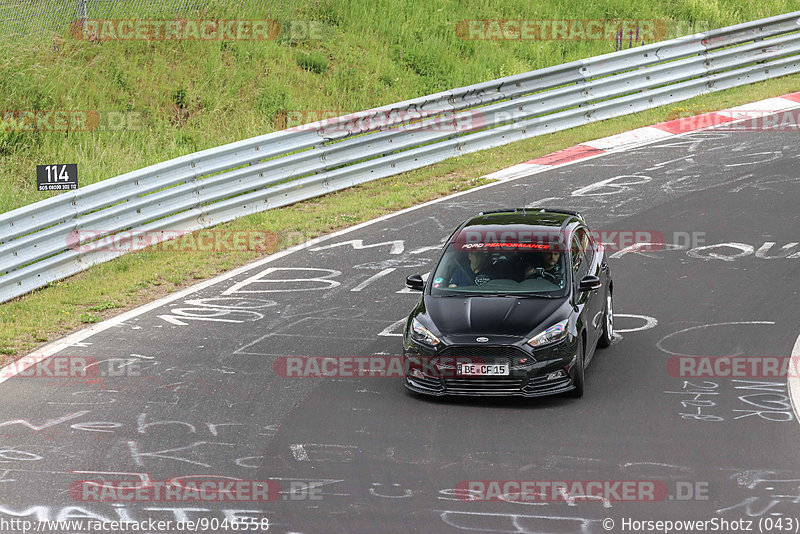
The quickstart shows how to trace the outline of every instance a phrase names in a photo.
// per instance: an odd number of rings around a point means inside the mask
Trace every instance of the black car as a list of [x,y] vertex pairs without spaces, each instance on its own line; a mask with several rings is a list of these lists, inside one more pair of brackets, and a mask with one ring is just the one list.
[[406,387],[415,392],[433,395],[516,395],[529,397],[565,393],[579,398],[584,392],[584,370],[598,347],[610,346],[613,335],[612,278],[603,246],[594,239],[582,216],[574,211],[534,208],[519,208],[484,212],[460,225],[448,240],[434,270],[425,283],[420,275],[409,276],[405,281],[409,288],[423,291],[422,297],[409,316],[404,330],[404,344]]

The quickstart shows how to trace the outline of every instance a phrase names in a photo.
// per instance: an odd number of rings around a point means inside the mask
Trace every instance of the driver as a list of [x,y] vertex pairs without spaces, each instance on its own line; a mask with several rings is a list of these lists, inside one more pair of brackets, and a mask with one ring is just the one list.
[[495,277],[492,268],[489,251],[484,250],[470,250],[467,254],[469,262],[469,269],[457,268],[453,273],[448,283],[448,287],[454,287],[476,285],[482,285]]
[[538,253],[539,265],[532,261],[532,255],[529,256],[529,261],[523,266],[523,280],[528,279],[541,277],[559,285],[563,279],[563,269],[559,260],[561,255],[560,251],[554,250],[547,250]]

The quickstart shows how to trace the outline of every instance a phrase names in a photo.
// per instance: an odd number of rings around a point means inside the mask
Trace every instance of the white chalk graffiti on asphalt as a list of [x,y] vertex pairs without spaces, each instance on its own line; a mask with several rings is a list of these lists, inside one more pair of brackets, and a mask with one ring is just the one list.
[[362,239],[356,239],[352,240],[337,243],[321,246],[309,249],[311,252],[335,248],[350,245],[355,250],[359,250],[379,247],[388,245],[391,246],[390,254],[401,254],[404,250],[404,240],[396,240],[377,243],[369,245],[364,245]]
[[629,190],[632,186],[641,185],[652,181],[651,177],[643,175],[622,175],[599,181],[584,187],[577,189],[570,194],[573,196],[603,196],[621,193]]
[[[734,393],[740,401],[746,405],[745,409],[730,409],[735,414],[739,414],[729,419],[738,420],[754,416],[761,420],[773,422],[786,422],[793,421],[794,417],[788,394],[787,384],[779,382],[767,382],[752,380],[732,380],[734,387]],[[664,391],[665,394],[681,395],[681,408],[693,410],[691,412],[678,412],[682,419],[689,420],[711,422],[719,422],[727,419],[717,414],[707,413],[714,408],[718,413],[722,407],[719,401],[723,392],[719,383],[707,380],[696,382],[684,381],[682,391]]]
[[[730,478],[736,480],[738,486],[751,490],[765,492],[767,495],[748,496],[735,505],[730,506],[716,510],[719,515],[729,511],[740,516],[742,512],[749,517],[758,517],[766,515],[779,517],[783,516],[791,517],[795,511],[797,503],[800,502],[800,477],[797,472],[783,473],[772,470],[748,470],[735,473]],[[785,512],[775,510],[778,505],[786,505]]]
[[753,245],[737,242],[727,242],[705,245],[691,248],[685,244],[695,239],[687,232],[675,232],[675,239],[685,243],[640,242],[634,243],[613,253],[610,257],[616,259],[631,254],[648,258],[660,258],[663,252],[686,250],[686,254],[690,257],[706,261],[717,260],[730,262],[751,256],[756,258],[769,260],[780,259],[800,259],[800,251],[794,251],[800,243],[792,242],[783,245],[773,254],[769,254],[777,242],[765,242],[757,249]]
[[[342,283],[332,279],[342,274],[339,270],[305,267],[270,267],[234,285],[221,294],[225,295],[238,294],[252,294],[281,292],[326,290],[337,287]],[[272,273],[285,274],[293,277],[289,278],[268,278]],[[293,276],[303,272],[315,273],[313,277],[299,277]],[[267,286],[267,289],[255,289],[257,285]],[[301,287],[286,287],[295,284]],[[251,284],[255,288],[248,288]]]
[[350,290],[353,292],[359,292],[361,291],[370,284],[382,277],[387,275],[395,271],[395,268],[386,268],[372,276],[360,283]]
[[653,317],[645,315],[629,314],[614,313],[614,320],[623,318],[636,319],[644,321],[644,325],[631,328],[619,328],[615,326],[614,330],[615,334],[622,332],[634,332],[646,330],[654,328],[659,322]]
[[316,443],[296,443],[289,446],[293,458],[297,461],[332,462],[341,462],[348,463],[353,461],[353,451],[358,451],[358,447],[349,445]]
[[406,318],[395,321],[391,324],[382,330],[378,335],[384,337],[403,337],[402,328],[406,322]]
[[[407,488],[403,490],[402,494],[396,495],[398,494],[391,495],[380,493],[377,488],[385,485],[381,483],[374,483],[374,481],[369,489],[369,494],[375,497],[396,499],[412,497],[413,491]],[[400,488],[402,484],[393,483],[389,485],[393,488]]]
[[697,354],[686,354],[672,351],[664,348],[664,342],[673,337],[685,338],[687,332],[712,328],[729,326],[750,325],[774,325],[775,321],[735,321],[733,322],[709,323],[685,328],[669,334],[663,337],[657,342],[656,347],[663,352],[676,356],[694,356]]
[[[495,532],[519,534],[557,534],[565,532],[565,522],[570,524],[569,528],[575,529],[582,534],[589,534],[603,531],[599,528],[601,520],[572,517],[540,515],[530,515],[511,513],[466,512],[451,510],[436,510],[445,524],[456,529],[485,532]],[[542,529],[547,522],[552,522],[557,529],[553,531]]]
[[187,307],[174,308],[170,310],[171,315],[159,315],[158,318],[179,326],[187,326],[186,320],[236,323],[242,323],[248,321],[257,321],[264,318],[264,314],[256,310],[276,306],[276,301],[251,298],[225,297],[188,299],[183,302]]

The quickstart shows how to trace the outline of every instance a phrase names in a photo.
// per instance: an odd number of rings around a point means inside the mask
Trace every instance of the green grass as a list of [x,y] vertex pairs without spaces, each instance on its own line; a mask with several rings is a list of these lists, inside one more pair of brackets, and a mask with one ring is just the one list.
[[119,307],[119,303],[107,301],[100,304],[95,305],[87,307],[87,310],[92,311],[102,311]]
[[101,321],[101,317],[87,312],[83,312],[79,317],[81,323],[87,324],[96,323]]
[[[594,2],[535,0],[514,2],[393,0],[385,2],[316,0],[289,5],[271,0],[255,5],[249,0],[235,8],[215,6],[201,16],[248,19],[276,18],[285,30],[280,39],[266,42],[86,42],[59,36],[0,45],[0,110],[94,110],[138,113],[142,121],[139,129],[60,133],[0,131],[0,213],[53,195],[35,191],[35,164],[78,162],[82,186],[177,156],[273,131],[285,125],[287,112],[295,110],[361,110],[446,89],[613,51],[614,41],[555,42],[465,41],[454,35],[458,20],[507,18],[546,19],[586,18],[666,19],[684,28],[693,23],[717,27],[797,9],[794,1],[769,2],[694,0],[650,3],[609,0]],[[800,77],[792,76],[710,95],[658,109],[515,143],[498,149],[468,155],[302,203],[254,215],[221,226],[227,230],[268,230],[280,236],[275,250],[418,203],[479,185],[481,175],[581,142],[664,120],[676,111],[717,109],[800,90]],[[0,355],[17,356],[75,329],[263,256],[259,251],[174,253],[146,250],[109,262],[0,306]],[[314,39],[296,30],[299,21],[314,21]],[[301,52],[313,64],[328,65],[314,69],[298,65]]]

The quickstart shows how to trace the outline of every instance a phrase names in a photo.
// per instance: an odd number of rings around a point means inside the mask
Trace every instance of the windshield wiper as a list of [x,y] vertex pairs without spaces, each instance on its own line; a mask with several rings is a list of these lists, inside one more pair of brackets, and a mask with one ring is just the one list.
[[546,298],[550,299],[559,297],[542,294],[532,293],[484,293],[475,295],[475,296],[498,297],[526,298]]
[[478,292],[465,291],[461,292],[453,292],[446,294],[440,294],[435,296],[444,298],[449,297],[493,297],[516,298],[545,298],[550,299],[561,298],[558,296],[553,296],[544,294],[532,293],[484,293]]

